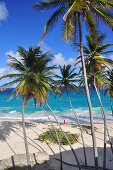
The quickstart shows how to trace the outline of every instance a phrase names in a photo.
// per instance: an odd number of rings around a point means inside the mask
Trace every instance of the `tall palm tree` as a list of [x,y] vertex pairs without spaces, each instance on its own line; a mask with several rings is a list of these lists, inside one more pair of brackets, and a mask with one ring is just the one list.
[[18,59],[17,59],[9,55],[9,60],[8,65],[9,67],[14,69],[14,70],[18,71],[18,73],[3,75],[5,76],[0,77],[0,80],[6,78],[14,79],[9,82],[2,85],[4,87],[8,87],[13,85],[16,84],[16,88],[13,91],[9,98],[9,101],[13,96],[16,91],[17,98],[19,96],[17,95],[22,95],[23,99],[22,110],[22,114],[23,130],[25,146],[27,160],[28,168],[30,170],[31,168],[30,157],[28,148],[26,132],[25,127],[24,112],[24,108],[27,104],[30,98],[34,97],[34,103],[36,107],[37,100],[40,103],[46,100],[47,100],[46,97],[48,94],[48,87],[51,88],[48,86],[47,86],[45,81],[51,80],[51,79],[48,75],[52,74],[51,73],[50,69],[53,67],[46,67],[46,71],[45,69],[42,75],[42,71],[45,66],[51,59],[51,54],[50,52],[42,53],[40,47],[33,48],[29,48],[28,52],[25,48],[19,47],[18,46],[18,51],[21,58],[20,62]]
[[106,80],[104,77],[103,72],[108,65],[113,65],[113,61],[109,59],[102,57],[103,54],[108,54],[112,52],[113,52],[113,51],[109,51],[105,50],[110,46],[113,45],[113,44],[103,44],[103,39],[104,41],[105,35],[103,34],[99,36],[98,35],[96,42],[92,36],[86,35],[87,45],[87,47],[84,47],[84,52],[86,55],[85,61],[86,63],[86,68],[88,80],[88,84],[90,84],[90,87],[94,87],[96,91],[100,104],[103,115],[104,123],[104,155],[103,164],[104,170],[106,167],[106,130],[108,133],[106,122],[106,117],[103,105],[102,104],[98,88],[101,88],[99,89],[103,90],[103,82],[107,81]]
[[[50,91],[54,92],[53,91],[51,87],[51,85],[52,87],[51,82],[53,83],[54,81],[50,76],[52,72],[47,70],[49,69],[53,68],[52,69],[55,67],[47,67],[47,65],[48,61],[46,59],[46,63],[43,58],[42,58],[41,62],[40,60],[37,61],[37,65],[40,67],[37,69],[36,75],[37,73],[39,77],[40,74],[42,76],[37,78],[39,78],[42,80],[38,82],[41,82],[41,87],[39,90],[40,92],[40,94],[39,95],[43,98],[40,98],[44,100],[38,100],[38,102],[39,102],[42,109],[44,110],[42,104],[45,102],[47,106],[50,110],[52,114],[60,128],[63,134],[68,142],[71,149],[73,153],[79,168],[79,170],[81,169],[79,161],[75,151],[74,150],[67,136],[64,131],[63,131],[61,126],[54,113],[48,103],[47,98],[49,95],[49,91]],[[61,163],[62,163],[61,150],[60,151]],[[60,146],[60,142],[58,138],[59,148]],[[57,137],[58,137],[56,130],[55,132]],[[39,93],[37,90],[36,93],[36,94]],[[41,90],[42,87],[43,90]],[[61,164],[61,169],[62,167],[62,166]],[[49,118],[48,115],[47,117]],[[51,120],[50,122],[52,123]],[[36,70],[36,67],[35,68]],[[34,78],[35,80],[35,77]],[[37,79],[36,80],[37,82]],[[53,124],[52,125],[53,127]]]
[[[46,102],[46,104],[49,108],[50,109],[60,128],[62,132],[66,138],[68,142],[75,157],[79,166],[79,169],[81,169],[79,164],[78,159],[74,150],[68,138],[62,129],[60,124],[57,119],[54,113],[51,109],[49,105],[48,105],[47,98],[49,95],[49,91],[53,91],[51,87],[51,82],[55,81],[52,78],[53,71],[50,71],[57,67],[53,66],[47,66],[49,61],[51,61],[51,53],[47,52],[48,53],[42,53],[42,50],[41,52],[40,47],[32,49],[33,48],[29,48],[29,51],[21,47],[20,46],[18,50],[21,56],[21,61],[20,61],[15,58],[11,56],[9,56],[12,61],[8,63],[9,66],[14,68],[14,69],[19,71],[20,73],[4,75],[5,76],[0,77],[0,79],[8,78],[12,78],[15,79],[3,85],[3,87],[11,86],[16,83],[18,83],[17,87],[15,88],[9,98],[10,99],[11,99],[16,91],[18,97],[19,94],[23,96],[22,118],[23,122],[23,129],[25,141],[25,146],[27,146],[27,139],[25,130],[24,111],[24,107],[28,102],[31,97],[33,97],[35,106],[37,105],[37,101],[39,103],[41,107],[44,111],[44,113],[46,113],[43,107],[43,103]],[[56,130],[48,115],[46,114],[51,123],[54,128],[57,138],[59,146],[61,163],[61,170],[62,168],[62,156],[61,151],[59,138]],[[28,161],[28,166],[30,163],[28,147],[26,147],[26,154]]]
[[[44,86],[45,84],[46,89],[45,87],[45,92],[47,93],[44,97],[45,100],[44,100],[39,102],[42,109],[44,110],[44,113],[46,113],[45,111],[42,104],[44,103],[44,101],[45,101],[46,104],[49,109],[50,110],[58,125],[66,139],[69,144],[70,147],[75,158],[79,168],[79,170],[81,169],[79,161],[75,151],[74,150],[67,136],[64,131],[63,131],[61,126],[54,113],[49,105],[46,97],[48,96],[49,91],[52,91],[53,92],[51,88],[51,86],[54,86],[49,82],[55,83],[53,82],[57,82],[55,81],[51,78],[49,76],[49,79],[45,79],[46,80],[45,83],[44,84],[44,78],[43,80]],[[42,72],[46,70],[47,66],[45,64],[45,68],[44,66],[41,71],[42,71]],[[60,151],[61,162],[62,164],[62,159],[61,150]],[[54,127],[55,132],[57,137],[58,137],[57,132]],[[60,147],[60,142],[58,138],[58,141]],[[48,116],[47,115],[47,113],[46,116],[47,116],[49,120],[50,120]],[[50,121],[52,125],[53,126],[52,122]],[[61,167],[62,169],[62,165],[61,163]],[[40,65],[40,62],[39,63]],[[41,65],[40,66],[41,68]],[[43,97],[43,94],[42,95]]]
[[69,96],[68,91],[69,89],[73,94],[75,91],[80,94],[79,90],[82,89],[75,85],[77,84],[74,83],[78,82],[77,77],[76,78],[77,74],[76,75],[75,70],[76,68],[71,69],[71,65],[67,65],[67,66],[64,65],[63,67],[59,66],[60,71],[61,75],[62,76],[56,75],[55,76],[57,79],[57,86],[58,86],[56,90],[56,93],[60,92],[60,98],[63,94],[65,90],[66,91],[69,101],[71,108],[77,121],[81,132],[81,136],[83,145],[84,156],[85,162],[86,167],[87,165],[87,161],[85,148],[85,144],[84,140],[81,126],[78,118],[71,103],[71,100]]
[[74,42],[74,46],[75,44],[75,37],[77,34],[77,25],[79,28],[79,34],[80,48],[80,52],[82,60],[83,71],[85,84],[87,99],[89,107],[90,118],[92,134],[94,157],[96,169],[98,169],[98,156],[96,143],[94,127],[93,118],[93,114],[92,107],[90,99],[89,91],[87,81],[86,71],[83,53],[82,33],[82,26],[81,21],[86,23],[87,24],[87,28],[89,28],[91,34],[96,36],[97,35],[96,26],[96,22],[94,21],[103,21],[103,23],[107,23],[110,27],[112,30],[113,26],[113,14],[111,9],[113,8],[113,4],[111,0],[105,0],[107,1],[99,0],[94,1],[90,0],[77,0],[73,1],[67,0],[69,1],[55,0],[50,0],[46,1],[42,0],[42,2],[36,3],[33,5],[33,9],[40,12],[40,11],[46,11],[54,8],[58,8],[56,10],[47,22],[45,28],[44,33],[42,37],[44,40],[44,36],[50,31],[51,31],[57,21],[62,18],[66,21],[64,27],[64,35],[63,37],[68,41]]

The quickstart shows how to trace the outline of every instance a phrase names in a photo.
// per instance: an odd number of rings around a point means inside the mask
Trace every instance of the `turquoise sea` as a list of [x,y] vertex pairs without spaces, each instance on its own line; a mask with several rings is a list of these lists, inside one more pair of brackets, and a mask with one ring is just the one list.
[[[12,100],[8,101],[7,100],[11,93],[11,91],[14,89],[7,89],[6,91],[0,92],[0,119],[21,119],[22,101],[22,97],[20,96],[18,100],[15,95]],[[75,121],[72,110],[71,110],[68,99],[65,92],[61,99],[60,100],[60,96],[55,97],[51,92],[48,101],[50,106],[60,121],[61,122],[63,122],[64,119],[67,122],[71,122]],[[87,103],[86,94],[82,92],[81,91],[81,95],[77,94],[72,94],[70,91],[69,93],[70,97],[72,102],[72,104],[81,122],[85,122],[89,121],[89,112]],[[26,119],[30,119],[42,121],[48,120],[47,119],[44,114],[40,107],[40,105],[37,105],[37,108],[34,107],[33,99],[31,99],[28,104],[25,108],[25,117]],[[94,120],[97,121],[102,121],[101,109],[100,108],[98,100],[96,94],[94,90],[93,89],[90,93],[92,105],[93,107]],[[107,120],[112,121],[113,121],[113,118],[111,114],[110,101],[110,97],[106,94],[105,98],[104,95],[101,91],[100,93],[101,94],[101,98],[106,114]],[[49,110],[45,105],[44,107],[45,109],[51,117],[52,120],[54,120]]]

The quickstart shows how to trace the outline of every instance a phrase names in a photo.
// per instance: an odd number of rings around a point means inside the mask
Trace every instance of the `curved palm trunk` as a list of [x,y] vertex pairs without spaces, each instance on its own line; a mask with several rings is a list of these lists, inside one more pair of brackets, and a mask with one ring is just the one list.
[[110,97],[110,102],[112,114],[113,117],[113,113],[112,102],[111,95]]
[[28,148],[27,137],[25,127],[24,114],[24,109],[25,101],[25,97],[23,98],[22,111],[22,119],[23,127],[24,141],[25,145],[26,155],[27,160],[28,170],[31,170],[31,167],[30,156]]
[[106,127],[107,129],[106,121],[106,117],[105,113],[101,100],[99,92],[96,86],[95,79],[95,74],[94,77],[94,86],[99,100],[101,109],[102,111],[104,123],[104,150],[103,163],[103,169],[105,170],[106,168]]
[[70,96],[69,98],[68,92],[66,87],[66,91],[69,101],[70,105],[76,119],[78,123],[78,125],[80,129],[82,141],[84,154],[85,164],[87,167],[87,159],[86,155],[85,144],[83,135],[81,126],[78,118],[75,112],[71,103]]
[[[106,128],[106,133],[105,131],[104,134],[105,136],[107,131],[108,139],[109,137],[109,142],[111,149],[112,155],[113,153],[113,148],[111,140],[107,126],[106,121],[106,117],[103,105],[102,104],[99,92],[95,84],[95,89],[97,93],[97,96],[99,100],[101,109],[102,110],[103,118],[104,120],[105,118],[104,123],[104,132],[105,130]],[[105,159],[106,161],[105,157],[103,161],[103,166],[105,166],[106,165],[104,161]],[[103,140],[106,140],[106,136],[105,139]],[[94,79],[95,79],[95,78],[94,77]],[[106,141],[105,142],[106,144]],[[106,146],[106,145],[105,144],[105,146]],[[104,148],[104,150],[105,150],[105,149]],[[106,156],[106,153],[105,154]]]
[[95,168],[98,169],[98,156],[97,147],[95,133],[94,127],[93,116],[93,112],[91,103],[90,98],[88,86],[86,72],[85,63],[83,54],[83,50],[82,37],[82,29],[81,24],[80,13],[78,13],[78,17],[79,31],[80,46],[80,51],[82,62],[83,71],[84,77],[85,86],[87,98],[89,109],[90,116],[91,130],[92,134],[93,148],[94,154]]
[[71,149],[75,158],[79,168],[79,170],[81,170],[80,164],[76,154],[68,138],[62,129],[62,128],[54,113],[46,101],[46,104],[51,112],[57,123],[58,124],[60,129],[68,142]]
[[59,137],[57,132],[50,118],[44,109],[42,105],[41,106],[42,110],[43,110],[50,122],[53,127],[54,130],[56,134],[59,147],[60,155],[61,164],[61,168],[59,169],[63,170],[62,158],[62,154],[61,149]]

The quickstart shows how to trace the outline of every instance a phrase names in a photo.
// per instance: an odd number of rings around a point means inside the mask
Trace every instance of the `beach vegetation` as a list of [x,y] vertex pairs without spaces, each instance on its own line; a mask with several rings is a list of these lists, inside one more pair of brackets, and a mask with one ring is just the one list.
[[[39,138],[40,139],[46,140],[50,142],[51,143],[58,143],[56,134],[54,130],[55,129],[51,129],[47,131],[40,135]],[[67,136],[71,144],[73,144],[77,142],[79,137],[79,135],[75,133],[76,134],[71,133],[67,131],[67,132],[64,133],[67,135]],[[60,143],[62,145],[68,145],[67,139],[65,137],[62,133],[63,132],[59,129],[56,129],[57,133],[59,137]]]

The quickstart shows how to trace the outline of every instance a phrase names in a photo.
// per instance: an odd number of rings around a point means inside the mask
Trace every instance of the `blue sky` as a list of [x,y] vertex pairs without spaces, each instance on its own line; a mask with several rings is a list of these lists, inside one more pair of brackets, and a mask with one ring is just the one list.
[[[43,12],[39,13],[34,11],[31,7],[35,2],[38,2],[35,0],[2,0],[4,1],[0,1],[0,75],[9,72],[9,71],[6,64],[7,62],[7,56],[5,55],[9,54],[13,55],[18,58],[17,47],[18,45],[27,48],[30,46],[34,46],[38,45],[38,43],[43,33],[44,27],[46,22],[49,18],[51,15],[53,11]],[[61,25],[57,24],[55,28],[52,32],[47,35],[42,46],[44,51],[45,50],[52,50],[52,52],[55,56],[55,58],[53,62],[55,64],[64,64],[73,63],[73,59],[77,56],[76,50],[75,52],[72,47],[66,44],[65,39],[64,41],[61,37]],[[106,37],[105,43],[113,43],[113,33],[109,28],[108,26],[101,24],[100,23],[99,28],[102,32],[107,34],[107,39]],[[84,34],[85,33],[85,29],[83,29]],[[84,43],[85,41],[83,37]]]

